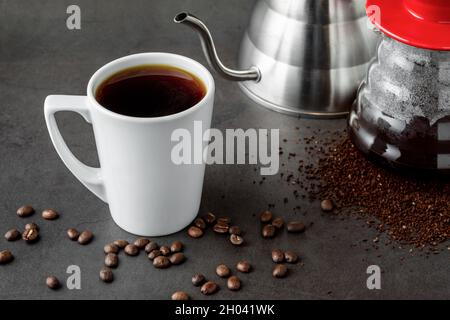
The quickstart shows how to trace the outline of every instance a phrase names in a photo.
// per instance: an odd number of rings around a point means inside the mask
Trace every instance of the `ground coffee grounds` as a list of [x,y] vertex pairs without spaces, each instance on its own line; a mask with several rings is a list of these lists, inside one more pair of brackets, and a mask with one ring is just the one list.
[[309,180],[313,180],[308,191],[311,197],[319,200],[330,199],[336,204],[336,212],[350,212],[359,214],[367,217],[367,223],[381,232],[386,232],[391,239],[402,244],[413,245],[417,247],[433,247],[450,239],[450,179],[405,176],[383,168],[371,162],[359,152],[345,135],[340,136],[325,147],[317,165],[300,165],[299,170]]

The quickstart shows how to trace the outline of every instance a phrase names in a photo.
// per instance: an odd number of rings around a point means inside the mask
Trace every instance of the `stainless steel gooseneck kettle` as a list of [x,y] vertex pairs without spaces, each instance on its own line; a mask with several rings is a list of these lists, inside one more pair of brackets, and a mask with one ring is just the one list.
[[250,24],[243,38],[239,58],[239,70],[233,70],[223,65],[219,58],[210,32],[202,21],[189,13],[179,13],[173,21],[188,25],[198,32],[202,41],[203,48],[210,64],[219,74],[230,80],[238,81],[243,91],[256,102],[275,111],[296,115],[305,115],[319,117],[333,117],[347,115],[356,96],[356,91],[366,72],[368,63],[374,55],[378,37],[369,27],[365,10],[365,0],[260,0],[255,7]]

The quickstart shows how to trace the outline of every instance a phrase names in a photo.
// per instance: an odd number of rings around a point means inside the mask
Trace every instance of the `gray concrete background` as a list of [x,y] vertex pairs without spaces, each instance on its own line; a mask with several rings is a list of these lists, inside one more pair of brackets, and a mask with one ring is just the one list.
[[[334,298],[353,299],[450,298],[448,251],[429,258],[422,256],[411,257],[406,249],[401,250],[383,246],[378,252],[361,240],[374,238],[375,232],[366,227],[364,221],[351,218],[343,219],[321,214],[317,203],[294,199],[291,188],[279,175],[267,178],[262,185],[252,183],[261,179],[253,166],[211,166],[207,168],[201,212],[211,211],[219,215],[229,215],[245,232],[246,246],[236,249],[224,239],[210,232],[199,240],[189,239],[185,232],[157,239],[160,244],[168,244],[176,238],[185,242],[188,260],[185,264],[165,270],[155,270],[144,255],[133,258],[120,255],[120,265],[115,273],[116,281],[108,286],[97,279],[103,260],[102,245],[119,238],[135,239],[115,225],[109,215],[108,208],[76,180],[65,167],[51,145],[43,118],[43,101],[48,94],[83,94],[89,78],[97,68],[114,59],[128,54],[149,51],[167,51],[189,56],[205,64],[197,37],[187,28],[173,24],[171,19],[178,11],[187,9],[203,18],[210,26],[225,64],[235,65],[241,36],[246,26],[254,1],[230,0],[211,1],[207,0],[98,0],[56,1],[0,0],[0,234],[12,227],[22,228],[25,223],[35,221],[41,226],[42,239],[37,244],[27,245],[22,241],[10,243],[0,238],[0,249],[10,249],[16,257],[13,263],[0,267],[0,299],[167,299],[175,290],[185,290],[195,299],[205,298],[190,283],[191,275],[200,272],[217,281],[223,289],[210,299],[289,299]],[[280,172],[295,170],[299,156],[313,162],[304,154],[303,145],[294,143],[298,138],[311,136],[314,129],[344,130],[345,120],[320,121],[294,118],[271,112],[257,106],[243,95],[236,85],[216,77],[217,89],[213,126],[217,128],[281,128],[281,139],[288,139],[282,161],[285,165]],[[62,114],[58,118],[63,134],[74,153],[89,165],[97,165],[92,129],[75,114]],[[261,240],[259,222],[254,215],[267,207],[268,203],[275,203],[274,213],[287,219],[298,218],[315,224],[303,235],[282,234],[272,241]],[[226,290],[224,281],[214,276],[215,266],[220,263],[234,264],[245,257],[255,265],[255,271],[242,277],[243,289],[236,293]],[[298,251],[305,265],[292,267],[290,276],[282,281],[271,278],[270,250],[276,247]],[[79,265],[82,271],[82,290],[68,290],[50,291],[45,285],[46,276],[52,274],[65,281],[67,265]],[[21,219],[14,214],[18,206],[31,203],[39,210],[52,206],[61,212],[61,218],[53,222],[43,221],[38,214],[31,218]],[[65,230],[70,227],[93,230],[96,239],[88,246],[81,246],[66,239]],[[66,30],[66,7],[71,4],[79,4],[82,10],[82,31]],[[366,288],[366,268],[373,263],[383,269],[382,290],[370,291]],[[297,153],[297,160],[288,161],[286,152]],[[302,210],[296,213],[292,208],[301,205]],[[282,203],[285,196],[290,200],[287,204]]]

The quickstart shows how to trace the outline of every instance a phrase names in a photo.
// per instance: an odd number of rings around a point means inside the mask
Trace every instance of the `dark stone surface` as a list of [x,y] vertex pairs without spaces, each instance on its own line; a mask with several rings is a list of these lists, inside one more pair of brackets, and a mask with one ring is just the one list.
[[[244,247],[234,247],[225,239],[209,231],[199,240],[187,238],[186,232],[156,239],[161,244],[169,244],[177,238],[185,243],[187,260],[184,264],[165,270],[155,269],[144,255],[128,257],[121,253],[119,268],[114,271],[115,281],[111,284],[101,283],[98,275],[104,259],[103,246],[116,239],[123,238],[131,240],[137,238],[118,228],[111,219],[107,207],[76,180],[65,167],[51,145],[43,117],[43,101],[48,94],[83,94],[89,78],[97,68],[113,59],[132,53],[151,51],[174,52],[191,57],[205,64],[197,36],[190,30],[172,23],[172,18],[178,11],[186,9],[200,16],[210,25],[225,64],[235,65],[240,39],[250,15],[253,1],[231,0],[212,1],[208,0],[185,1],[165,0],[77,0],[82,10],[82,31],[69,31],[66,27],[66,7],[74,1],[50,1],[0,0],[0,189],[0,249],[10,249],[16,257],[10,265],[0,266],[0,299],[100,299],[167,299],[177,290],[187,291],[194,299],[204,298],[191,283],[191,276],[200,272],[219,283],[221,290],[209,299],[263,299],[360,298],[364,299],[450,298],[448,251],[435,256],[410,256],[407,249],[400,250],[380,244],[380,250],[375,251],[370,243],[376,234],[362,220],[338,218],[320,213],[319,203],[295,199],[292,195],[293,188],[278,176],[268,177],[262,185],[252,183],[261,180],[255,166],[211,166],[207,168],[201,212],[211,211],[219,215],[227,215],[244,230],[247,243]],[[288,139],[284,150],[298,154],[296,159],[288,161],[286,153],[282,158],[282,171],[295,170],[298,159],[306,158],[303,145],[294,143],[298,138],[311,135],[314,129],[344,130],[345,120],[318,121],[289,117],[260,108],[246,98],[237,85],[216,77],[217,89],[213,126],[217,128],[280,128],[281,139]],[[87,164],[96,165],[97,160],[91,127],[74,114],[63,114],[58,117],[63,133],[74,153]],[[262,240],[257,214],[270,203],[275,203],[274,213],[288,220],[298,218],[314,225],[301,235],[283,233],[273,240]],[[254,264],[254,272],[241,276],[243,289],[234,293],[226,289],[226,281],[214,275],[215,266],[223,262],[232,267],[243,257]],[[270,253],[275,247],[298,252],[305,266],[292,266],[287,279],[272,279]],[[12,227],[21,228],[30,221],[36,221],[41,227],[41,241],[29,246],[23,241],[8,243],[2,235]],[[80,266],[82,274],[82,290],[68,290],[65,286],[57,291],[49,290],[45,284],[46,276],[55,275],[64,283],[67,277],[66,268],[72,264]],[[70,227],[93,230],[96,238],[87,246],[81,246],[67,239],[66,230]],[[383,269],[382,290],[369,291],[366,287],[366,267],[375,263]],[[20,219],[14,214],[17,207],[31,203],[39,212],[32,218]],[[56,208],[62,215],[57,221],[44,221],[38,213],[48,207]],[[296,214],[292,208],[301,205],[302,211]],[[290,200],[287,204],[282,203],[285,196]]]

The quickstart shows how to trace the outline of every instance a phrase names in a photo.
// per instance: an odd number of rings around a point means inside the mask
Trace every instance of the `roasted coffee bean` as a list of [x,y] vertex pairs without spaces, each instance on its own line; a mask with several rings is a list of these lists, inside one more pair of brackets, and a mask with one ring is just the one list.
[[36,229],[32,228],[30,229],[26,229],[22,234],[22,239],[26,241],[27,243],[31,243],[36,242],[39,238],[39,231]]
[[150,260],[154,260],[157,257],[161,255],[161,254],[160,250],[156,249],[152,250],[148,255],[148,257]]
[[79,231],[73,228],[69,228],[67,231],[67,234],[70,240],[75,241],[77,240],[80,234]]
[[276,228],[279,229],[283,228],[284,224],[284,220],[282,218],[278,217],[273,220],[271,224]]
[[298,221],[292,221],[287,224],[287,228],[288,232],[293,233],[302,233],[304,232],[306,228],[304,224],[302,222]]
[[241,283],[240,279],[236,276],[232,276],[228,278],[227,282],[227,286],[229,290],[236,291],[240,289],[241,287]]
[[78,243],[82,245],[86,245],[90,243],[92,240],[94,236],[92,232],[89,230],[85,230],[79,235],[78,239]]
[[229,225],[231,223],[231,219],[227,217],[221,217],[217,219],[217,224],[224,225]]
[[107,254],[112,253],[117,254],[119,251],[119,247],[116,245],[112,243],[110,244],[108,244],[104,246],[104,253]]
[[118,247],[121,249],[123,249],[129,244],[128,241],[121,239],[117,240],[116,239],[113,243]]
[[262,230],[262,236],[265,238],[273,238],[275,235],[276,230],[274,226],[270,224],[266,225],[265,225]]
[[183,250],[184,246],[182,242],[180,241],[176,241],[172,243],[170,247],[170,251],[173,253],[177,252],[181,252]]
[[139,253],[139,248],[133,244],[127,244],[129,245],[125,246],[124,251],[127,255],[132,256],[137,256]]
[[194,225],[197,227],[203,230],[206,228],[206,224],[204,220],[201,218],[197,218],[196,220],[195,218]]
[[145,247],[145,252],[148,253],[152,252],[154,250],[158,249],[159,247],[157,243],[153,241],[150,241]]
[[115,253],[108,253],[105,257],[105,258],[104,262],[105,266],[112,268],[116,268],[117,267],[119,263],[119,259],[117,254]]
[[37,229],[35,230],[40,231],[40,229],[38,225],[36,223],[32,222],[31,223],[27,223],[24,228],[25,230],[30,229]]
[[146,245],[150,242],[150,240],[146,238],[139,238],[134,241],[134,245],[139,249],[144,249]]
[[167,257],[163,256],[157,256],[153,261],[153,263],[154,267],[162,269],[167,268],[169,267],[171,263],[169,259]]
[[7,241],[15,241],[21,238],[21,233],[16,229],[9,229],[5,234],[5,236],[4,236]]
[[237,263],[236,268],[237,270],[243,273],[249,273],[251,270],[251,265],[248,261],[244,260]]
[[2,265],[10,263],[14,258],[14,257],[11,252],[7,250],[2,250],[4,251],[0,251],[0,265]]
[[214,224],[216,220],[216,216],[212,213],[207,213],[203,219],[204,219],[204,220],[207,224],[212,225]]
[[269,223],[273,218],[273,213],[267,210],[263,212],[262,212],[260,216],[260,221],[263,223]]
[[188,294],[182,291],[178,291],[174,293],[173,293],[171,297],[171,300],[190,300],[190,298]]
[[239,246],[243,244],[244,243],[244,239],[240,236],[235,234],[231,234],[230,237],[230,242],[234,245]]
[[34,208],[32,206],[28,205],[24,206],[23,206],[19,208],[18,207],[17,214],[20,217],[28,217],[34,214],[35,212]]
[[328,199],[326,199],[321,202],[321,209],[325,212],[329,212],[333,210],[334,209],[334,205],[332,201]]
[[172,265],[178,265],[184,262],[186,258],[185,259],[185,255],[181,252],[179,252],[172,254],[169,258],[169,259]]
[[168,256],[169,255],[171,251],[169,247],[167,246],[161,246],[159,250],[160,250],[161,255],[166,256]]
[[288,268],[283,264],[277,264],[273,269],[272,273],[273,277],[278,278],[282,278],[286,277],[286,276],[288,272]]
[[47,287],[53,290],[60,288],[60,281],[54,276],[50,276],[46,278],[46,283]]
[[214,282],[213,281],[209,281],[205,283],[204,283],[201,288],[201,293],[205,295],[211,295],[215,293],[219,289],[218,285]]
[[276,263],[279,263],[284,261],[285,257],[284,253],[280,250],[278,249],[274,249],[276,250],[272,250],[271,257],[272,255],[272,261]]
[[225,225],[217,223],[217,224],[214,225],[213,230],[215,232],[220,234],[224,234],[228,233],[229,227],[228,225]]
[[193,285],[198,287],[199,286],[203,284],[206,280],[205,276],[202,274],[197,274],[192,277],[192,283]]
[[188,235],[193,238],[199,238],[203,236],[203,230],[195,226],[191,226],[188,230]]
[[56,211],[52,209],[47,209],[42,212],[42,218],[44,218],[46,220],[54,220],[58,218],[59,217],[59,213]]
[[226,265],[222,264],[216,267],[216,273],[219,277],[224,278],[230,276],[231,272],[231,271]]
[[286,251],[284,254],[285,261],[288,263],[297,263],[298,261],[298,255],[295,253],[291,251]]
[[241,231],[240,227],[236,226],[231,226],[229,229],[229,233],[232,234],[240,236],[241,235]]
[[107,267],[103,267],[100,271],[100,279],[104,282],[109,283],[113,281],[114,280],[114,276],[112,271],[111,269]]

